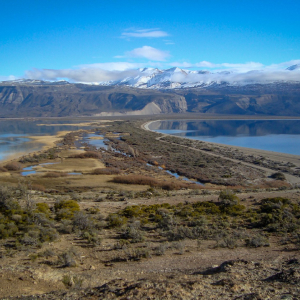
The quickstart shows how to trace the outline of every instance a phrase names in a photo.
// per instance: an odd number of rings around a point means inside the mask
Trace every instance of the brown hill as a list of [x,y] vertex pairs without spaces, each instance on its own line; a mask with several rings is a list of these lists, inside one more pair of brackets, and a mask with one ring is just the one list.
[[36,84],[30,83],[2,82],[0,86],[0,117],[56,117],[107,114],[118,114],[122,113],[133,114],[186,113],[186,112],[249,115],[258,114],[296,116],[300,115],[300,84],[291,84],[287,83],[264,85],[231,86],[221,85],[212,86],[206,89],[187,89],[161,90],[140,89],[127,87],[103,86],[63,83],[51,83],[43,82]]

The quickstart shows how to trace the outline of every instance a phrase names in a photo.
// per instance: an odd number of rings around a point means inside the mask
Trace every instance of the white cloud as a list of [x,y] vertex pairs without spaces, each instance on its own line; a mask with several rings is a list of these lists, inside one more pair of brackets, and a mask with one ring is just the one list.
[[265,66],[264,65],[258,62],[250,62],[237,64],[229,63],[220,63],[218,64],[206,61],[201,61],[203,62],[199,62],[193,65],[195,67],[200,67],[216,69],[216,68],[229,69],[236,69],[234,70],[243,72],[255,69],[261,69]]
[[[55,80],[65,79],[74,82],[92,82],[111,81],[115,81],[123,79],[126,77],[137,76],[140,72],[136,69],[112,70],[103,69],[94,65],[88,66],[73,69],[63,69],[59,70],[51,69],[34,69],[30,70],[25,73],[25,77],[30,79]],[[109,64],[105,67],[111,68]]]
[[[206,83],[214,81],[219,82],[225,81],[231,83],[245,84],[250,83],[266,83],[276,81],[296,81],[300,82],[300,69],[291,70],[285,70],[288,66],[300,64],[300,60],[294,60],[292,61],[266,66],[260,63],[252,62],[241,64],[233,64],[227,63],[215,64],[210,62],[204,61],[196,64],[192,64],[187,62],[177,62],[167,63],[150,61],[146,63],[114,62],[83,65],[68,69],[54,70],[56,69],[33,69],[26,72],[26,78],[48,80],[56,80],[65,79],[74,82],[91,82],[114,81],[121,80],[127,77],[134,77],[141,74],[138,68],[142,68],[147,66],[163,68],[167,68],[171,66],[175,66],[183,68],[191,68],[199,67],[209,69],[213,69],[209,72],[201,74],[194,72],[187,75],[180,72],[174,74],[171,80],[175,82],[201,82]],[[11,80],[16,78],[14,76],[8,77],[1,76],[0,80]],[[138,51],[135,55],[141,55]]]
[[164,37],[169,35],[167,32],[159,30],[159,28],[151,28],[153,29],[148,29],[132,30],[123,32],[121,37],[124,38],[128,38],[132,37],[139,38],[157,38]]
[[161,50],[148,46],[142,46],[144,47],[133,49],[135,50],[130,51],[125,53],[126,56],[131,57],[139,57],[144,58],[155,61],[165,61],[170,55],[168,51],[165,51]]
[[197,63],[179,62],[173,62],[168,65],[173,66],[185,68],[206,68],[211,69],[230,70],[234,70],[237,72],[244,72],[249,71],[254,69],[258,70],[264,68],[264,65],[260,63],[256,62],[250,62],[238,64],[226,63],[220,63],[218,64],[206,61],[202,61]]
[[201,82],[205,83],[216,82],[223,82],[243,84],[262,83],[268,83],[276,81],[300,81],[300,70],[291,71],[287,70],[269,70],[255,70],[244,72],[213,72],[215,73],[210,72],[203,74],[192,73],[185,76],[183,73],[177,73],[172,76],[172,81],[181,83],[186,82],[190,83],[195,82]]
[[10,76],[0,76],[0,81],[6,81],[15,80],[18,78],[13,75],[8,75]]

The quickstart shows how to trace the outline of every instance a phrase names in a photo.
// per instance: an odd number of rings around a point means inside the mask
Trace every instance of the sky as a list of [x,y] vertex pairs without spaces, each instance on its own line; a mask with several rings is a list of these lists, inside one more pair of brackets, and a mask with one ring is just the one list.
[[[0,35],[0,80],[8,80],[18,78],[29,78],[50,80],[65,79],[72,81],[91,82],[112,80],[137,74],[137,68],[150,67],[165,69],[176,67],[194,70],[208,70],[214,72],[222,70],[232,70],[237,73],[249,75],[254,70],[264,74],[279,74],[280,79],[286,75],[280,71],[294,64],[300,64],[300,0],[251,0],[218,0],[212,1],[192,0],[179,1],[159,0],[146,1],[92,0],[80,1],[59,0],[17,0],[11,1],[1,0]],[[294,73],[292,78],[300,79],[299,74]]]

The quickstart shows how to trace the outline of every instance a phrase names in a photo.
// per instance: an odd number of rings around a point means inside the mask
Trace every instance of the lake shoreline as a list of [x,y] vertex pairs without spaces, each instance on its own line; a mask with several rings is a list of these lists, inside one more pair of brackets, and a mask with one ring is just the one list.
[[[294,164],[298,168],[300,168],[300,155],[289,154],[285,153],[278,152],[251,148],[236,146],[229,145],[218,143],[204,141],[198,140],[194,141],[199,141],[206,144],[211,147],[221,147],[229,149],[231,151],[235,151],[237,150],[242,152],[246,156],[262,156],[274,161],[282,163],[290,163]],[[289,174],[286,174],[288,181],[293,184],[300,184],[300,178]],[[160,120],[154,121],[149,121],[142,124],[141,128],[147,131],[151,131],[157,133],[155,130],[151,130],[149,127],[152,123]],[[175,137],[181,139],[194,140],[187,137],[177,136],[164,133],[159,133],[162,137],[167,136]],[[273,172],[269,169],[269,176]],[[257,166],[257,168],[266,169],[261,167]],[[221,157],[223,155],[217,155]]]
[[31,136],[27,136],[25,137],[31,140],[25,143],[28,144],[28,143],[41,144],[40,149],[32,151],[28,150],[28,151],[17,152],[13,154],[8,156],[2,160],[0,160],[0,164],[3,165],[20,158],[23,156],[30,154],[33,155],[42,151],[45,151],[55,146],[58,141],[62,139],[62,137],[72,131],[60,131],[55,135]]
[[[285,158],[289,159],[298,160],[300,161],[300,155],[286,153],[267,150],[253,148],[238,146],[231,145],[213,142],[201,140],[199,139],[192,139],[188,137],[184,137],[176,135],[173,135],[165,133],[159,133],[163,135],[176,137],[184,139],[200,141],[204,143],[211,144],[209,145],[223,146],[242,151],[246,151],[250,155],[265,155],[280,158]],[[155,122],[160,121],[164,121],[162,120],[157,120],[153,121],[149,121],[143,124],[142,123],[142,128],[146,130],[158,133],[158,132],[149,128],[150,125]],[[252,120],[256,120],[258,119],[254,119]],[[265,120],[269,120],[271,119],[267,119]],[[187,121],[191,121],[193,120],[189,120]],[[276,120],[278,119],[273,119]],[[180,120],[183,121],[185,120]]]

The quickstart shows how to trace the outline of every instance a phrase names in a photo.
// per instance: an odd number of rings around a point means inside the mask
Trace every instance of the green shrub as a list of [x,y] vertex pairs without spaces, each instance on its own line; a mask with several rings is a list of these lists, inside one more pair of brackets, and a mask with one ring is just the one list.
[[224,190],[220,192],[219,196],[219,200],[221,203],[222,204],[227,206],[234,205],[240,204],[239,203],[239,199],[233,191],[229,190]]
[[15,233],[18,232],[18,227],[12,222],[5,224],[0,224],[0,239],[6,239],[6,238],[14,236]]
[[68,219],[62,219],[59,225],[58,230],[61,233],[65,234],[69,234],[73,232],[73,228],[72,221]]
[[131,225],[126,228],[123,233],[122,236],[123,239],[129,239],[132,243],[136,243],[141,242],[145,239],[143,232],[140,230],[139,226],[137,226]]
[[73,222],[73,226],[77,229],[86,231],[87,230],[91,230],[89,229],[93,228],[94,224],[93,220],[85,213],[81,211],[79,211],[74,214]]
[[282,180],[282,181],[286,180],[286,178],[284,174],[280,172],[275,172],[277,173],[273,173],[270,177],[276,180]]
[[237,241],[238,243],[237,237],[232,234],[234,233],[229,233],[223,230],[219,232],[218,232],[215,237],[216,243],[216,247],[219,247],[232,249],[236,247],[237,247]]
[[236,204],[237,205],[226,206],[224,207],[223,212],[224,212],[229,215],[235,216],[240,215],[245,211],[246,207],[244,205]]
[[58,234],[56,230],[57,229],[52,228],[42,227],[41,226],[39,236],[39,240],[42,242],[51,242],[57,239],[58,238]]
[[87,242],[92,244],[94,246],[100,245],[102,240],[101,239],[98,234],[97,231],[93,230],[88,230],[90,231],[83,231],[80,236],[82,238],[87,241]]
[[71,250],[67,250],[69,251],[65,252],[58,256],[58,264],[59,264],[63,267],[76,267],[77,265],[75,258],[76,254]]
[[47,203],[36,203],[36,212],[39,212],[45,214],[47,216],[49,216],[51,213],[49,206]]
[[63,200],[56,203],[55,203],[54,207],[56,214],[56,216],[58,220],[65,219],[70,219],[74,217],[74,213],[75,213],[81,210],[77,202],[73,200]]
[[11,215],[21,210],[21,208],[17,201],[13,199],[14,193],[14,189],[6,186],[1,186],[0,189],[0,212],[1,212],[6,215]]
[[142,210],[140,206],[136,205],[134,206],[128,206],[122,211],[122,215],[123,215],[128,218],[137,217],[141,215],[142,214]]
[[246,246],[248,247],[252,247],[256,248],[259,247],[263,247],[270,246],[270,244],[268,238],[259,234],[258,234],[253,237],[246,240]]
[[158,246],[153,250],[155,251],[155,255],[160,256],[164,255],[165,253],[168,248],[168,243],[160,243],[159,246]]
[[125,259],[130,260],[141,260],[143,258],[150,258],[151,256],[150,251],[148,249],[142,248],[130,248],[122,250],[124,251],[127,258]]
[[289,199],[280,197],[277,197],[273,198],[266,198],[261,200],[261,202],[260,211],[263,213],[272,213],[275,211],[281,210],[288,205],[292,203],[291,202]]
[[35,223],[33,224],[39,225],[45,227],[54,227],[54,221],[51,219],[50,219],[49,215],[43,213],[35,212],[29,216],[31,217],[26,221],[30,220],[30,223]]
[[127,222],[127,218],[122,216],[120,216],[117,214],[110,214],[107,218],[107,226],[110,228],[120,227],[126,224]]

